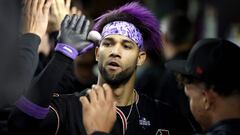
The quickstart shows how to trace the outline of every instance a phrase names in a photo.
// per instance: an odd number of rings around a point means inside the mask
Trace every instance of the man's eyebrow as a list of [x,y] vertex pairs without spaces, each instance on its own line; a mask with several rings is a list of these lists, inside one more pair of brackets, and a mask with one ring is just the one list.
[[134,45],[135,44],[137,43],[132,42],[134,41],[128,40],[122,40],[122,43],[130,43]]
[[104,38],[103,41],[107,41],[105,40],[113,42],[115,40],[113,38],[107,37],[108,38]]

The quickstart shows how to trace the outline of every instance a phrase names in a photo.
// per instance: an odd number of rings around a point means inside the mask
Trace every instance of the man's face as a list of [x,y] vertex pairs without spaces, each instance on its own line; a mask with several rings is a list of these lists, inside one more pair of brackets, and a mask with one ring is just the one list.
[[190,104],[190,108],[193,115],[198,122],[199,122],[203,129],[205,129],[209,128],[210,124],[210,118],[207,110],[205,104],[206,106],[206,95],[204,93],[204,87],[199,84],[186,84],[185,87],[185,94],[188,96]]
[[142,51],[139,51],[139,49],[135,42],[134,42],[130,39],[127,37],[119,35],[111,35],[107,36],[102,40],[98,49],[96,49],[96,58],[98,62],[98,67],[101,75],[106,82],[111,85],[118,85],[128,81],[136,70],[137,65],[141,65],[145,59],[146,54]]

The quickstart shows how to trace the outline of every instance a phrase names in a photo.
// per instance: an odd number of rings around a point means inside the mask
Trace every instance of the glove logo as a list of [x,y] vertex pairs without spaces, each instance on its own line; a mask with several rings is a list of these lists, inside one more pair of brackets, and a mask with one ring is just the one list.
[[169,130],[162,129],[158,129],[156,133],[156,135],[170,135]]
[[69,52],[72,53],[73,53],[73,51],[67,47],[66,46],[62,47]]

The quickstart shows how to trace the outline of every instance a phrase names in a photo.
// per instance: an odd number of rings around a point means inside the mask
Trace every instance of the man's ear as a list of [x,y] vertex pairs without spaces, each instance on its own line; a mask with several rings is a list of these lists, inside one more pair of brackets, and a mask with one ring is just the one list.
[[99,48],[97,46],[95,49],[95,58],[97,62],[99,58],[99,56],[98,51],[99,53]]
[[140,66],[145,62],[146,58],[146,52],[144,51],[140,51],[138,55],[137,66]]
[[213,109],[214,105],[214,104],[216,101],[216,93],[212,90],[205,90],[203,91],[204,99],[204,109],[207,110]]

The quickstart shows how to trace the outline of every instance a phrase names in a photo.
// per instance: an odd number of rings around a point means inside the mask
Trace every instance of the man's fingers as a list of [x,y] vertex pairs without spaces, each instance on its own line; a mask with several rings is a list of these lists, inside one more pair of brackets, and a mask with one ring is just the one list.
[[51,12],[55,15],[57,15],[57,9],[56,4],[56,0],[53,0],[51,7]]
[[32,0],[26,0],[24,1],[24,5],[23,9],[25,13],[27,13],[31,12],[31,6]]
[[77,7],[73,6],[71,9],[71,14],[74,15],[72,14],[77,14]]
[[46,0],[45,4],[43,8],[43,13],[46,15],[48,15],[49,11],[50,8],[53,1],[54,0]]
[[67,14],[61,24],[61,27],[64,28],[68,27],[71,20],[71,16],[68,15]]
[[80,101],[82,104],[83,108],[87,107],[87,105],[88,107],[90,103],[86,96],[82,96],[81,98],[80,96]]
[[45,2],[45,0],[38,0],[37,10],[42,10],[43,8],[43,6]]
[[73,29],[75,28],[77,23],[79,19],[79,16],[75,15],[73,15],[73,17],[70,23],[70,28]]
[[87,37],[88,31],[89,31],[90,21],[88,20],[86,20],[84,27],[83,25],[83,29],[82,33],[83,37]]
[[71,1],[72,0],[67,0],[65,1],[66,5],[65,3],[67,9],[70,9]]
[[59,12],[64,9],[63,8],[61,5],[61,4],[63,0],[56,0],[55,2],[58,13]]
[[80,18],[77,23],[76,28],[76,32],[79,33],[80,33],[85,19],[86,18],[83,14],[81,17],[80,15]]
[[112,90],[108,84],[103,84],[103,87],[105,91],[105,95],[107,96],[105,96],[107,101],[112,101],[113,99],[113,97]]
[[81,9],[80,11],[79,9],[76,14],[80,16],[82,13]]
[[98,85],[93,85],[92,88],[96,91],[97,95],[97,99],[102,101],[105,100],[105,96],[104,91],[102,87]]
[[36,12],[37,10],[37,8],[38,0],[32,0],[31,5],[31,10],[32,12]]
[[97,95],[95,91],[96,90],[88,90],[87,92],[89,96],[91,104],[92,103],[96,103],[97,101]]
[[59,9],[62,10],[66,8],[65,4],[65,0],[58,0],[57,4],[58,4]]
[[[112,109],[114,110],[112,110],[114,114],[116,114],[117,102],[113,102],[113,108]],[[116,117],[115,118],[116,120]]]

